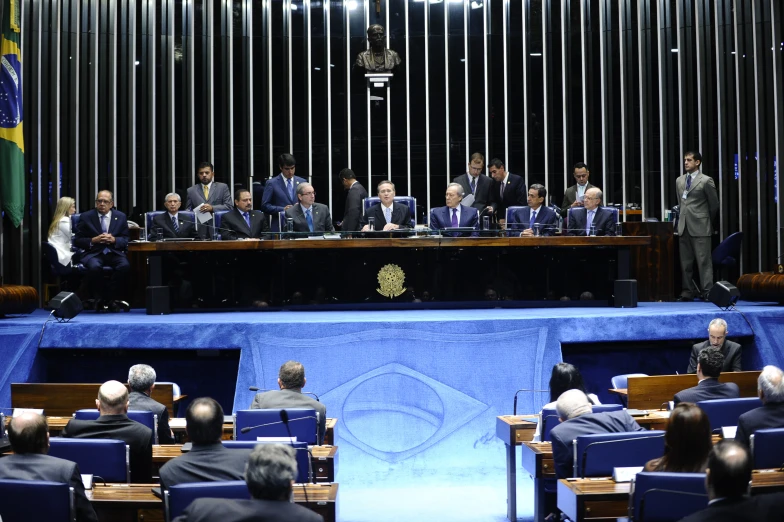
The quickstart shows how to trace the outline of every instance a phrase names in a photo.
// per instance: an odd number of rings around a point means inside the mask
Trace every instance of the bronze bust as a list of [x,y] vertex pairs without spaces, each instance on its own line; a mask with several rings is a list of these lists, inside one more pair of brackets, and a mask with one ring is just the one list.
[[371,73],[377,73],[390,72],[400,64],[401,60],[398,54],[394,51],[384,47],[385,36],[384,27],[378,24],[374,24],[367,28],[367,38],[370,45],[369,49],[358,54],[355,62],[355,66],[360,67]]

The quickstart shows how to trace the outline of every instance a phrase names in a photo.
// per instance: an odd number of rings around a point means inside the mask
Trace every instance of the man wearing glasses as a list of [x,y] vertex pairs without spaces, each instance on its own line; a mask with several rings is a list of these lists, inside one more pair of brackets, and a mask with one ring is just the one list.
[[602,199],[602,191],[594,186],[586,190],[584,197],[584,208],[574,208],[569,215],[568,222],[568,235],[575,236],[586,236],[590,235],[603,236],[615,236],[615,219],[613,213],[609,210],[600,207]]
[[583,207],[583,199],[586,191],[594,186],[588,182],[590,172],[588,166],[583,162],[579,162],[574,165],[573,175],[576,181],[575,185],[568,187],[564,195],[563,203],[561,207],[561,214],[566,219],[569,208]]
[[325,204],[315,203],[315,191],[312,185],[308,183],[301,183],[296,187],[296,192],[299,202],[285,211],[286,219],[293,219],[293,224],[294,232],[311,232],[315,233],[334,232],[334,228],[328,207]]
[[488,176],[482,174],[485,160],[482,154],[477,152],[471,155],[469,163],[467,167],[467,173],[456,177],[452,182],[460,184],[463,188],[467,205],[477,209],[480,213],[480,217],[483,215],[492,215],[498,207],[498,203],[495,198],[493,189],[494,185],[494,181]]

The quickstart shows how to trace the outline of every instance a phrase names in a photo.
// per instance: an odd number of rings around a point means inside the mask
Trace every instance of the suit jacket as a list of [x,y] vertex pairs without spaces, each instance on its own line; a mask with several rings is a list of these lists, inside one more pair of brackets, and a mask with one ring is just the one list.
[[363,200],[369,196],[366,190],[359,182],[355,182],[347,192],[344,215],[341,226],[341,230],[345,232],[355,232],[361,230],[359,225],[362,214],[362,208]]
[[[725,358],[721,372],[730,372],[741,371],[741,357],[742,349],[740,344],[725,339],[720,349]],[[686,373],[696,373],[696,369],[699,353],[705,349],[711,347],[710,340],[693,345],[688,368]]]
[[130,450],[130,464],[131,482],[136,483],[147,483],[151,481],[152,447],[153,438],[151,429],[135,421],[131,420],[124,414],[117,415],[101,415],[97,420],[82,420],[74,419],[70,420],[61,433],[61,437],[82,438],[116,439],[125,441]]
[[[466,236],[477,237],[479,225],[478,220],[478,211],[471,207],[460,205],[460,217],[458,226],[462,228],[472,228],[476,231],[471,233],[466,232],[460,233],[445,233],[445,235],[456,236]],[[437,231],[452,227],[451,220],[451,209],[447,206],[431,209],[430,220],[430,228]]]
[[[330,214],[329,209],[326,205],[318,203],[313,203],[312,207],[313,233],[324,232],[334,232],[334,228]],[[303,209],[299,203],[285,211],[286,218],[293,218],[294,232],[310,232],[306,217]]]
[[[592,224],[595,228],[596,236],[615,236],[615,220],[612,212],[604,208],[601,207],[597,208]],[[571,211],[568,220],[568,235],[575,236],[586,236],[586,230],[587,210],[583,208],[576,208]]]
[[92,244],[91,239],[103,233],[97,210],[93,209],[81,214],[79,223],[73,241],[76,246],[84,251],[80,258],[81,262],[85,262],[99,254],[106,248],[111,252],[125,257],[129,238],[129,230],[125,214],[115,209],[111,210],[111,221],[107,231],[117,239],[113,245],[97,244]]
[[251,450],[242,448],[227,449],[219,442],[209,444],[194,444],[190,452],[185,453],[169,461],[160,468],[161,491],[167,490],[172,486],[185,483],[218,481],[245,480],[244,475],[245,469]]
[[167,211],[162,214],[156,215],[153,219],[153,231],[148,231],[152,234],[152,238],[148,237],[152,241],[158,238],[154,233],[155,228],[161,228],[163,238],[197,238],[197,232],[195,223],[183,218],[178,213],[177,220],[179,227],[179,232],[175,231],[174,227],[171,220],[171,216]]
[[520,176],[508,172],[504,186],[503,197],[500,190],[501,183],[495,181],[494,189],[495,193],[495,197],[498,202],[497,210],[498,214],[498,219],[505,219],[507,208],[513,206],[523,206],[527,205],[527,194],[524,179]]
[[[409,206],[401,203],[393,202],[391,220],[393,224],[397,224],[401,228],[411,228],[411,222],[412,218]],[[368,217],[375,217],[375,230],[382,230],[385,223],[387,223],[382,207],[381,203],[377,203],[369,208],[361,218],[360,223],[360,229],[364,227],[368,222]]]
[[743,414],[739,417],[737,430],[735,440],[744,443],[748,446],[750,443],[750,435],[756,431],[761,429],[774,428],[784,428],[784,402],[773,403],[769,402],[760,407],[749,411]]
[[684,231],[688,230],[689,235],[697,237],[711,236],[713,229],[713,224],[718,216],[719,206],[717,191],[713,179],[699,171],[694,178],[688,191],[686,200],[681,198],[686,187],[687,174],[683,174],[676,179],[676,187],[677,199],[680,208],[679,213],[677,231],[679,235],[683,235]]
[[256,394],[252,403],[249,409],[274,409],[297,408],[313,408],[319,415],[319,424],[318,429],[319,443],[322,443],[326,430],[326,406],[320,402],[307,395],[301,393],[301,389],[291,389],[273,390]]
[[[572,204],[576,201],[577,197],[577,183],[567,188],[565,192],[563,202],[561,206],[561,216],[566,218],[568,211]],[[594,187],[589,181],[586,186],[585,190]]]
[[[516,210],[510,215],[506,225],[509,235],[516,237],[520,235],[525,229],[532,228],[530,222],[531,210],[528,205]],[[535,223],[540,225],[540,233],[544,236],[551,236],[556,232],[558,225],[558,215],[551,208],[541,205],[537,211]]]
[[265,186],[262,201],[262,209],[265,213],[272,214],[283,212],[285,207],[289,205],[294,205],[298,203],[298,199],[296,195],[296,186],[308,181],[298,176],[293,177],[294,194],[292,199],[287,189],[285,178],[282,173],[267,181]]
[[169,416],[168,409],[162,404],[156,401],[147,395],[141,392],[132,391],[129,395],[129,410],[151,411],[158,416],[158,438],[159,444],[172,444],[175,442],[169,424]]
[[[473,193],[474,197],[474,202],[471,206],[480,211],[489,206],[493,207],[494,213],[498,208],[498,204],[495,189],[498,189],[498,185],[491,177],[481,174],[477,177],[476,188]],[[466,173],[454,178],[452,182],[460,184],[463,188],[466,196],[472,193],[470,182],[470,175]]]
[[572,441],[579,436],[593,434],[642,431],[645,429],[640,427],[632,417],[625,411],[612,411],[614,412],[589,413],[563,422],[553,428],[551,432],[552,448],[557,478],[567,478],[573,476],[573,448]]
[[[77,522],[97,522],[98,518],[90,502],[86,497],[85,491],[77,464],[73,462],[43,454],[11,454],[0,459],[0,479],[5,479],[58,482],[67,484],[74,489],[74,500]],[[34,506],[31,506],[31,520],[34,519]],[[9,502],[13,499],[4,499]]]
[[203,192],[203,185],[199,183],[187,189],[187,198],[185,210],[193,210],[200,205],[204,203],[208,203],[212,206],[214,211],[232,210],[233,206],[233,199],[228,185],[219,182],[213,181],[209,193],[209,198],[205,200]]
[[680,391],[674,395],[674,400],[675,404],[682,402],[690,402],[695,403],[699,401],[708,400],[730,398],[738,398],[740,394],[738,385],[734,383],[721,383],[715,378],[706,378],[699,382],[697,386]]
[[254,499],[232,499],[200,498],[193,501],[183,514],[174,519],[174,522],[323,522],[323,517],[303,506],[287,501],[277,501]]
[[245,239],[249,238],[268,239],[267,235],[270,231],[268,220],[265,214],[260,211],[254,210],[250,211],[249,216],[251,224],[250,228],[239,210],[236,208],[223,215],[221,222],[221,230],[220,231],[222,239],[227,240]]
[[752,496],[735,497],[718,500],[704,509],[684,518],[679,522],[755,522],[759,521],[774,522],[784,522],[784,493],[765,493]]

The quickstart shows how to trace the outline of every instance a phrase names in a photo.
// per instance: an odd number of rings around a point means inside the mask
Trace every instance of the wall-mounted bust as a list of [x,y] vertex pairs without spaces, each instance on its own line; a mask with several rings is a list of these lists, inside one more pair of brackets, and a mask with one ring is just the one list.
[[363,68],[368,72],[390,72],[402,63],[399,55],[395,51],[385,48],[384,44],[385,40],[385,32],[383,26],[375,24],[367,28],[367,38],[370,45],[369,49],[358,54],[355,62],[355,66]]

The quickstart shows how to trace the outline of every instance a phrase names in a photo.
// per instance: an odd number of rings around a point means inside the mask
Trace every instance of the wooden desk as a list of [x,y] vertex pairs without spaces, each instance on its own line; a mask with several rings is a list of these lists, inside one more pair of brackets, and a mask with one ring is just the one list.
[[533,439],[539,417],[538,415],[507,415],[497,417],[496,424],[496,436],[505,443],[507,490],[507,518],[511,521],[516,521],[517,517],[516,498],[516,447]]
[[[680,391],[697,385],[698,381],[695,373],[682,375],[669,375],[638,377],[629,377],[627,383],[628,408],[643,409],[643,410],[660,409],[664,403],[673,400],[673,396]],[[734,382],[740,387],[740,397],[757,397],[757,379],[760,373],[759,371],[747,371],[745,372],[727,372],[720,375],[719,382]]]

